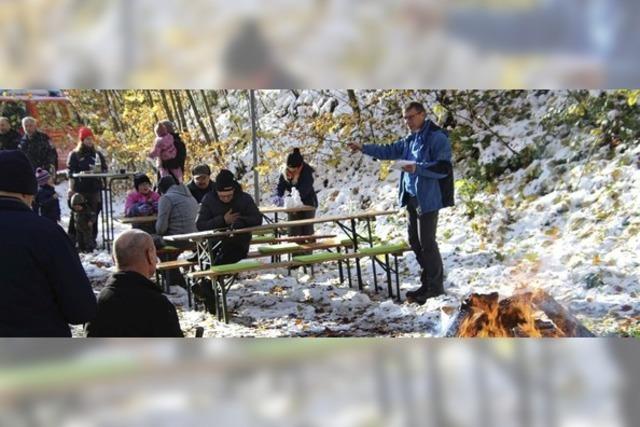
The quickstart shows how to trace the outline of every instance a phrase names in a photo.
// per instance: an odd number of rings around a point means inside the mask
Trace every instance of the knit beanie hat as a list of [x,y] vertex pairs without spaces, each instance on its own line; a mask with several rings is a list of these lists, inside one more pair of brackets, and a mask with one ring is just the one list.
[[160,194],[166,194],[166,193],[171,186],[176,185],[176,183],[175,179],[171,176],[165,176],[160,179],[158,183],[158,190]]
[[38,187],[33,167],[29,159],[22,151],[16,150],[2,150],[0,153],[0,191],[22,194],[35,195]]
[[81,127],[79,130],[79,137],[80,141],[82,141],[87,138],[90,137],[94,137],[94,135],[91,129],[86,127]]
[[45,169],[41,168],[37,168],[35,174],[37,182],[39,186],[42,186],[47,184],[50,176],[49,172]]
[[83,195],[79,193],[77,193],[73,195],[70,201],[71,206],[75,206],[82,205],[86,203],[86,201]]
[[303,162],[303,158],[300,152],[299,148],[294,148],[292,153],[287,157],[287,166],[290,167],[297,167],[301,166]]
[[216,178],[215,185],[215,189],[218,191],[227,191],[235,188],[236,182],[234,176],[232,172],[226,169],[222,169],[219,173]]
[[145,174],[141,173],[140,174],[136,174],[134,177],[134,187],[138,192],[138,187],[143,183],[148,183],[150,186],[151,184],[150,178]]
[[193,168],[191,172],[193,177],[207,175],[205,176],[209,176],[211,175],[211,171],[208,165],[206,164],[199,164]]

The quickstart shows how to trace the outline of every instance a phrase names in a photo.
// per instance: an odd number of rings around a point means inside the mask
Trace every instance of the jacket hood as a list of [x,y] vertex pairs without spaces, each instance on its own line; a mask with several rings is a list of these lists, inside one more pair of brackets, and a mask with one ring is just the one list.
[[173,194],[185,197],[193,197],[187,186],[183,184],[178,184],[171,186],[167,191],[166,195]]

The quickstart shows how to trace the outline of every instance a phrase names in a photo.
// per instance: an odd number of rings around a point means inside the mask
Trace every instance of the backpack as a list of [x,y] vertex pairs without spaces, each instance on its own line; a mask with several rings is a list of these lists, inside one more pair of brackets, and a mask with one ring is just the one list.
[[172,159],[166,160],[162,162],[162,166],[166,169],[181,169],[183,172],[187,154],[186,146],[180,137],[177,133],[172,133],[174,144],[176,151],[176,156]]

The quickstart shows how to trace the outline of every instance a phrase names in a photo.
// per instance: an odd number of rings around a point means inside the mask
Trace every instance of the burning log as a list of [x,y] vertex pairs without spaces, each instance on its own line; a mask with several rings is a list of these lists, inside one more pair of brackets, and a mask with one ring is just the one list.
[[540,289],[533,292],[523,292],[501,300],[497,292],[486,294],[478,294],[474,293],[465,298],[457,314],[449,327],[445,336],[450,337],[591,337],[595,336],[573,316],[550,296]]

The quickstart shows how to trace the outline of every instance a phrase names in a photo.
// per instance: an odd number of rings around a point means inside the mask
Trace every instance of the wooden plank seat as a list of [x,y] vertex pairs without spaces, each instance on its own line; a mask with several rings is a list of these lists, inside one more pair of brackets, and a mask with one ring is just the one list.
[[254,236],[251,241],[251,245],[260,244],[271,244],[275,243],[296,242],[317,241],[336,237],[336,234],[329,234],[327,235],[316,235],[294,236],[283,237],[263,236]]
[[268,256],[288,254],[294,254],[302,252],[307,252],[317,250],[324,250],[347,247],[352,247],[353,245],[351,241],[337,241],[333,240],[324,242],[297,244],[299,243],[283,243],[271,245],[258,246],[255,250],[249,252],[247,258],[256,258]]
[[161,248],[158,248],[156,251],[157,256],[177,254],[178,255],[186,250],[187,249],[183,249],[168,245]]
[[[166,259],[176,257],[187,249],[184,249],[171,246],[166,246],[156,250],[156,253],[161,262],[156,264],[156,270],[155,274],[156,278],[156,283],[164,290],[165,294],[170,292],[170,284],[165,275],[161,274],[174,270],[180,270],[181,268],[189,272],[197,265],[194,261],[175,259]],[[188,297],[188,306],[192,308],[192,299],[190,281],[188,277],[184,274]]]
[[177,260],[160,262],[156,266],[156,271],[164,271],[181,268],[191,268],[197,264],[194,262],[182,259]]
[[142,216],[124,217],[116,218],[115,221],[124,224],[128,225],[137,224],[143,224],[156,222],[158,216],[154,215],[149,216]]
[[[288,268],[337,261],[341,267],[342,261],[347,262],[349,273],[349,284],[351,288],[351,274],[348,260],[359,258],[385,256],[385,261],[384,265],[387,276],[388,292],[389,297],[393,298],[391,275],[394,271],[396,278],[396,286],[397,300],[400,301],[400,296],[397,257],[409,250],[409,246],[404,243],[398,244],[383,244],[368,248],[363,248],[357,252],[347,253],[325,252],[315,254],[294,256],[291,261],[271,263],[254,260],[245,260],[231,264],[213,266],[207,270],[188,273],[188,276],[193,279],[200,279],[205,278],[210,279],[215,283],[216,311],[219,320],[223,319],[228,324],[228,319],[226,295],[240,273],[264,271],[282,268]],[[395,267],[391,266],[389,259],[390,255],[394,257]],[[362,290],[362,282],[359,276],[359,289]],[[341,271],[341,284],[343,280]]]

